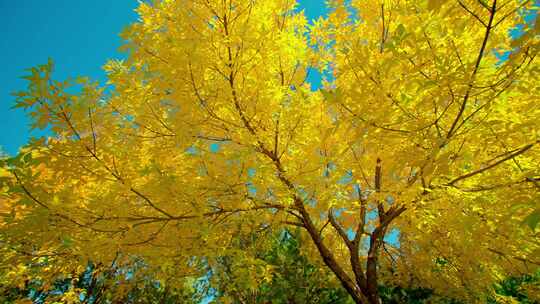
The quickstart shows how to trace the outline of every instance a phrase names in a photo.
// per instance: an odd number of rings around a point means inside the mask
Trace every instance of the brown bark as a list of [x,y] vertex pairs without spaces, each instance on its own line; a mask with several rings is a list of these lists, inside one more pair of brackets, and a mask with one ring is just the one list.
[[323,242],[318,232],[309,215],[305,209],[301,200],[298,198],[294,201],[300,210],[305,226],[310,236],[317,248],[324,262],[332,271],[356,303],[363,304],[368,304],[370,303],[357,285],[341,267],[333,255]]

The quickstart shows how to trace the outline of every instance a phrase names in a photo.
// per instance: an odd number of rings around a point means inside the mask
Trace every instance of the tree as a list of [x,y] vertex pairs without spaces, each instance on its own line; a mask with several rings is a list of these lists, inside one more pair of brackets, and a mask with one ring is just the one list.
[[[223,256],[211,266],[210,275],[210,283],[214,291],[213,296],[218,303],[326,303],[344,304],[351,303],[352,299],[328,270],[312,261],[302,254],[302,249],[305,245],[301,241],[299,228],[287,229],[277,232],[267,230],[261,233],[242,236],[238,236],[237,241],[234,245],[240,250],[236,255]],[[252,273],[247,265],[254,265],[260,269],[271,269],[270,275],[263,279],[257,284],[253,285],[253,279],[257,275]],[[257,259],[257,263],[246,263],[242,257],[237,257],[243,255],[242,248],[247,248],[253,251],[252,255]],[[259,274],[265,272],[259,270]]]
[[[54,136],[32,142],[17,159],[3,162],[2,241],[33,253],[50,250],[69,250],[94,261],[110,262],[117,252],[142,257],[148,265],[190,273],[196,265],[227,255],[236,233],[255,232],[270,226],[294,226],[303,228],[303,238],[312,244],[304,253],[322,260],[357,303],[380,303],[379,283],[429,287],[438,293],[473,301],[496,279],[533,271],[540,264],[538,236],[540,174],[538,170],[539,144],[538,30],[537,5],[530,1],[351,1],[330,1],[333,13],[308,28],[304,13],[295,11],[294,0],[164,1],[139,5],[140,21],[124,32],[129,59],[106,63],[110,90],[84,79],[60,82],[52,80],[52,62],[30,70],[28,90],[17,93],[17,106],[29,110],[36,127],[49,127]],[[322,90],[312,91],[305,78],[316,67],[329,76]]]
[[71,267],[66,267],[65,263],[56,256],[40,256],[34,255],[30,263],[10,265],[10,250],[4,250],[0,260],[5,267],[0,268],[0,301],[7,304],[25,303],[44,304],[67,303],[92,304],[111,303],[141,304],[160,303],[200,303],[204,295],[197,287],[197,278],[188,278],[178,277],[171,273],[166,277],[152,277],[153,272],[148,272],[144,263],[139,259],[131,259],[130,263],[119,263],[126,260],[119,256],[109,265],[90,263],[83,265],[79,264],[76,259],[62,256],[63,260],[71,261]]

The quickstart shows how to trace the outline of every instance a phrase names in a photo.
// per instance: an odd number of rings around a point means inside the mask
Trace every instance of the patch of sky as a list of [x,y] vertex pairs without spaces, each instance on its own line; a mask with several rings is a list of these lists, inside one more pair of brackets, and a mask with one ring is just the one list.
[[309,23],[313,25],[313,20],[315,20],[322,16],[323,17],[327,16],[329,11],[328,7],[324,5],[324,1],[302,0],[297,1],[298,5],[296,9],[298,11],[303,11]]
[[356,234],[356,233],[352,228],[348,228],[346,231],[347,236],[349,240],[353,240],[355,238]]
[[377,219],[378,217],[378,215],[377,210],[374,210],[370,211],[366,213],[366,217],[367,221],[373,221]]
[[[326,89],[336,89],[333,85],[335,79],[332,66],[328,64],[322,71],[316,68],[310,67],[307,72],[308,72],[306,80],[309,82],[313,91],[317,90],[322,88],[325,82],[329,87]],[[331,10],[331,9],[323,5],[313,3],[316,1],[307,1],[299,1],[306,9],[304,12],[308,20],[310,25],[313,25],[315,20],[321,17],[327,17]],[[359,15],[357,9],[353,7],[350,0],[345,2],[345,6],[349,14],[350,18],[349,24],[353,24],[359,20]],[[319,44],[310,46],[316,50],[317,48],[321,49],[332,50],[335,44],[335,41],[331,41],[325,45]],[[315,10],[309,10],[311,4],[312,5],[316,6],[319,11],[317,15],[312,15]],[[307,35],[308,39],[310,38],[308,32]]]
[[312,207],[315,207],[317,204],[317,200],[314,198],[309,198],[307,201],[308,205]]
[[336,217],[340,217],[342,213],[347,209],[345,208],[337,208],[333,210],[333,212]]
[[359,184],[354,184],[353,187],[353,197],[354,195],[357,199],[362,193],[362,190]]
[[[535,26],[535,23],[538,16],[538,10],[523,10],[519,13],[523,15],[524,22],[526,23],[522,24],[518,24],[517,26],[510,30],[509,34],[510,34],[511,38],[515,40],[521,38],[525,34],[525,30],[527,27],[531,28]],[[498,50],[493,50],[498,60],[497,64],[498,66],[504,63],[509,57],[515,49],[510,51],[501,52]],[[537,5],[540,5],[540,1],[537,1]]]
[[373,223],[377,220],[378,216],[377,210],[373,209],[375,210],[368,211],[366,214],[366,222],[371,222],[371,224],[367,224],[366,227],[366,232],[371,233],[372,233],[375,228],[374,224]]
[[525,25],[523,24],[518,24],[516,27],[510,30],[510,34],[513,39],[517,39],[521,37],[525,32]]
[[[384,239],[384,242],[394,247],[399,247],[399,230],[397,229],[393,229],[389,232],[388,232]],[[368,235],[367,237],[363,238],[362,239],[362,247],[360,248],[365,248],[366,252],[370,245],[370,241],[371,237]],[[356,233],[350,229],[348,229],[352,231],[347,231],[348,238],[352,240],[355,237]]]
[[134,276],[134,270],[128,269],[130,270],[125,271],[125,275],[124,273],[126,280],[131,280]]
[[309,206],[314,207],[317,205],[317,201],[315,198],[311,197],[309,197],[309,194],[304,188],[300,187],[297,186],[298,192],[299,197],[309,205]]
[[496,64],[498,66],[499,66],[505,62],[509,57],[512,52],[513,51],[509,51],[501,52],[497,50],[494,50],[494,53],[498,61]]
[[351,23],[353,23],[360,20],[359,16],[359,12],[356,8],[352,6],[352,1],[350,0],[346,1],[345,0],[345,4],[348,12],[349,12],[351,20]]
[[394,228],[387,232],[384,238],[384,241],[389,244],[395,247],[399,247],[400,245],[400,232],[398,229]]
[[351,183],[353,179],[353,175],[352,170],[348,170],[338,181],[339,184],[346,184]]
[[218,153],[220,150],[220,143],[211,143],[209,147],[210,151],[210,152],[214,153]]
[[[517,39],[521,37],[525,32],[526,25],[528,27],[534,27],[535,25],[536,20],[538,16],[538,10],[533,9],[531,10],[526,10],[524,9],[520,11],[520,13],[523,17],[525,23],[517,25],[515,28],[510,31],[510,34],[513,39]],[[536,5],[538,6],[540,5],[540,1],[537,1]]]
[[[88,75],[92,79],[105,81],[105,74],[101,67],[108,58],[125,56],[116,49],[123,43],[118,35],[124,26],[136,20],[134,9],[139,3],[132,0],[121,0],[109,1],[105,0],[83,1],[46,1],[29,0],[25,1],[0,1],[0,19],[4,27],[10,30],[4,32],[0,43],[0,49],[3,71],[0,75],[0,126],[0,143],[8,154],[15,155],[20,147],[26,144],[30,137],[50,136],[50,130],[29,130],[30,119],[23,111],[10,109],[14,99],[10,92],[24,90],[28,82],[17,76],[25,74],[24,69],[47,62],[47,58],[52,57],[55,61],[55,79],[65,79],[79,75]],[[95,16],[99,16],[100,22],[95,23]]]
[[310,66],[307,70],[307,75],[306,80],[311,86],[311,90],[314,91],[322,87],[322,74],[318,69],[311,67]]
[[211,269],[205,275],[197,279],[193,286],[196,290],[200,291],[204,291],[206,295],[201,301],[200,304],[207,304],[213,302],[218,293],[216,289],[210,287],[210,280],[213,274]]
[[360,195],[362,198],[363,199],[367,199],[368,195],[374,190],[362,189],[361,186],[358,184],[354,184],[353,187],[353,191],[352,196],[354,199],[358,199]]
[[[300,0],[296,9],[297,12],[303,11],[306,18],[309,24],[313,25],[315,20],[321,17],[326,17],[329,11],[328,7],[325,6],[323,1],[304,0]],[[314,91],[322,87],[322,81],[325,75],[317,69],[313,67],[308,67],[306,81],[310,83],[311,89]],[[307,38],[309,39],[309,33],[306,33]]]
[[[525,22],[531,26],[535,26],[534,25],[538,16],[538,9],[531,9],[533,10],[528,10],[525,14],[524,18]],[[540,6],[540,1],[537,0],[536,3],[536,7]]]
[[197,148],[193,146],[191,146],[185,150],[185,153],[189,155],[194,156],[198,155],[198,153],[199,153]]
[[330,162],[329,164],[328,162],[323,172],[323,177],[329,177],[331,172],[334,171],[337,167],[336,165]]
[[249,195],[254,196],[257,194],[257,188],[252,184],[254,183],[248,182],[246,183],[245,184],[248,191]]
[[127,114],[123,116],[123,119],[127,121],[132,122],[134,121],[134,116],[129,114]]

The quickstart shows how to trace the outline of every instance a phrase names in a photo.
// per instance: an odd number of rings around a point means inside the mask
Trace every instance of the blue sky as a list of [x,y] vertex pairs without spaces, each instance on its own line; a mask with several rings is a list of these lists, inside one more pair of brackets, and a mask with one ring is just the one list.
[[[9,93],[25,89],[26,83],[19,77],[25,74],[25,69],[46,62],[49,57],[55,61],[55,79],[64,79],[68,77],[87,76],[94,80],[104,81],[105,75],[101,68],[108,59],[124,56],[116,50],[123,43],[118,35],[125,26],[137,20],[137,16],[134,10],[139,4],[136,0],[22,0],[14,1],[0,0],[0,25],[3,29],[0,41],[0,62],[2,69],[0,76],[0,145],[6,153],[15,155],[19,148],[27,142],[30,136],[41,136],[43,132],[29,130],[29,121],[21,109],[11,110],[15,98]],[[324,0],[300,0],[300,6],[310,20],[325,13]]]

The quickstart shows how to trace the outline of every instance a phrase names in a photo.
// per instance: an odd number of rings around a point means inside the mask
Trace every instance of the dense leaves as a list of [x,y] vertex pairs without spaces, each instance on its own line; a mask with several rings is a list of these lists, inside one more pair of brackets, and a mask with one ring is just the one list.
[[221,261],[212,268],[212,280],[216,293],[215,297],[217,301],[240,303],[338,303],[345,304],[354,302],[331,273],[326,269],[309,260],[302,252],[302,242],[299,235],[299,231],[292,229],[264,236],[272,241],[263,247],[258,249],[255,255],[267,268],[271,268],[273,275],[252,288],[247,288],[241,284],[246,280],[242,277],[245,266],[232,256],[222,257]]
[[[108,84],[104,87],[85,79],[55,81],[52,62],[28,70],[28,89],[17,93],[16,107],[27,109],[35,127],[51,129],[51,137],[33,140],[17,157],[1,162],[0,240],[8,253],[2,259],[16,282],[27,274],[26,265],[48,255],[56,257],[47,273],[69,272],[90,260],[105,265],[128,265],[133,257],[141,258],[154,279],[163,281],[175,274],[170,286],[182,286],[184,277],[205,277],[205,266],[223,262],[243,267],[242,288],[248,290],[273,279],[273,270],[262,262],[255,247],[236,245],[238,235],[256,235],[268,228],[300,227],[303,255],[326,266],[356,303],[380,303],[380,285],[429,289],[442,296],[474,302],[494,293],[492,282],[532,273],[540,266],[538,235],[540,128],[537,3],[523,0],[403,1],[329,1],[332,13],[310,25],[293,1],[281,0],[160,1],[140,3],[140,20],[123,32],[128,59],[107,62]],[[317,68],[328,76],[321,90],[313,91],[306,81],[309,69]]]
[[64,303],[98,304],[103,303],[145,304],[156,303],[172,304],[179,303],[199,303],[204,297],[202,290],[197,290],[197,281],[193,278],[186,278],[183,285],[169,286],[168,280],[163,281],[157,280],[147,273],[144,273],[144,267],[140,261],[121,267],[114,265],[107,266],[90,263],[85,267],[80,267],[80,272],[65,273],[57,273],[53,276],[47,276],[47,268],[55,260],[51,260],[36,264],[26,266],[33,270],[32,274],[27,273],[22,284],[10,280],[14,274],[0,272],[0,302],[8,304],[17,303],[51,304]]

